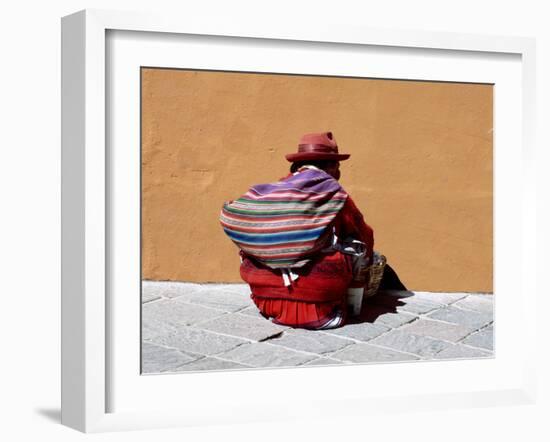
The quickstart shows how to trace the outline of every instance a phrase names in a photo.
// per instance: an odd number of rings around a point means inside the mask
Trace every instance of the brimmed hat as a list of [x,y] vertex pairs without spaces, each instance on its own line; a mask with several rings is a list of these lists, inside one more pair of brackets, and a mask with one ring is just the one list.
[[326,132],[322,133],[312,133],[303,135],[299,142],[297,153],[286,154],[285,158],[290,162],[294,162],[308,160],[325,160],[342,161],[349,158],[351,154],[339,154],[337,143],[333,136],[332,132]]

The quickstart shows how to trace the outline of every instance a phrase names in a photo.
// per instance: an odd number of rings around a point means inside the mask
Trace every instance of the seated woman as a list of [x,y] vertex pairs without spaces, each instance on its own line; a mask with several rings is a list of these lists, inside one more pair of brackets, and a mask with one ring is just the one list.
[[338,181],[340,177],[339,162],[349,158],[350,154],[340,154],[331,132],[317,134],[306,134],[301,139],[296,153],[286,155],[286,159],[292,163],[289,175],[274,183],[254,186],[238,200],[225,202],[220,219],[223,229],[240,249],[241,263],[240,275],[250,286],[252,299],[264,317],[271,318],[273,322],[290,326],[313,329],[324,329],[338,327],[344,324],[348,317],[348,303],[356,316],[360,311],[363,295],[369,283],[369,266],[373,261],[373,230],[365,222],[361,213]]

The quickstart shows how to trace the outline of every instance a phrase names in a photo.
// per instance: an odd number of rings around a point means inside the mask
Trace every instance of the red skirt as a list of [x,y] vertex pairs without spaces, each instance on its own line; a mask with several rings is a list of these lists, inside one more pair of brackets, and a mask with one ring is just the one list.
[[281,271],[269,268],[245,256],[241,265],[241,278],[249,284],[252,292],[251,297],[263,316],[272,318],[273,322],[289,326],[314,329],[321,328],[339,315],[345,320],[347,311],[346,304],[346,292],[352,280],[352,269],[349,257],[339,252],[321,255],[303,268],[292,270],[299,277],[289,285],[285,287]]

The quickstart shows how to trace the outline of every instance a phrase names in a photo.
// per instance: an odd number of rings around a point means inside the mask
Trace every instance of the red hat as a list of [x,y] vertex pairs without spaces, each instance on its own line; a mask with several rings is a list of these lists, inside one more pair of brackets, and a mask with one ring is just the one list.
[[332,132],[325,132],[323,133],[312,133],[303,135],[298,146],[298,152],[296,153],[287,154],[285,157],[289,162],[294,162],[306,160],[327,160],[342,161],[349,158],[351,154],[339,154],[337,143],[333,136]]

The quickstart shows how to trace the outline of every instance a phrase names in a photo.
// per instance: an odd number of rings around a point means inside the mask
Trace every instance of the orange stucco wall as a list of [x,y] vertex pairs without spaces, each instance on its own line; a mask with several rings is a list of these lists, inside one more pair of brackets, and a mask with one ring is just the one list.
[[206,282],[240,282],[237,249],[222,231],[217,218],[223,201],[238,197],[252,184],[274,181],[287,174],[289,165],[283,155],[294,151],[302,133],[332,130],[342,152],[351,153],[351,159],[341,163],[341,183],[354,199],[375,232],[375,248],[385,254],[407,287],[415,290],[492,292],[492,264],[492,114],[493,90],[491,85],[214,72],[143,68],[142,73],[142,274],[143,279]]

